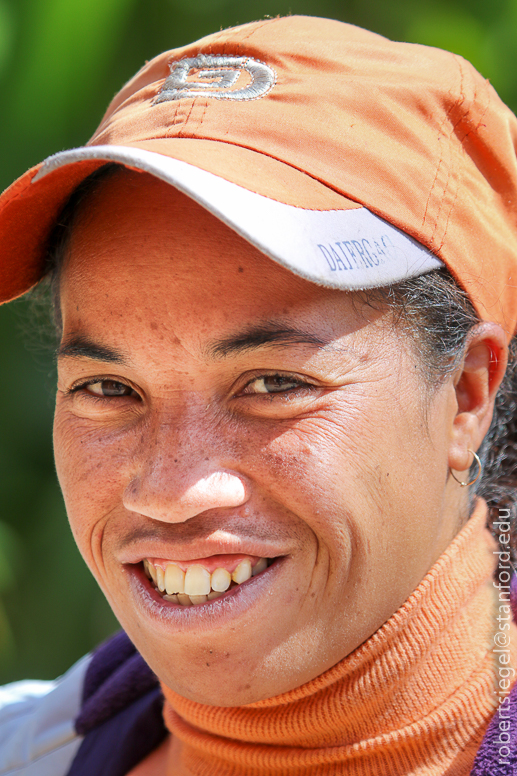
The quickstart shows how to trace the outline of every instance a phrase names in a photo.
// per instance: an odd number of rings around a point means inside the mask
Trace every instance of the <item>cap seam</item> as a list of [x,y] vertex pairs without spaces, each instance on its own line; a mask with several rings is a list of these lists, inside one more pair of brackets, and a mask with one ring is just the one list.
[[209,102],[209,98],[205,97],[204,99],[204,103],[203,110],[198,123],[198,130],[200,131],[202,126],[204,122],[204,119],[208,108]]
[[[452,140],[454,133],[454,126],[452,126],[449,131],[442,160],[444,164],[445,179],[439,200],[439,204],[431,237],[431,242],[436,249],[443,236],[440,232],[440,228],[445,207],[446,199],[450,191],[454,173],[452,167],[453,152],[452,147]],[[460,85],[461,93],[461,98],[455,103],[454,107],[450,112],[451,115],[455,107],[459,107],[465,99],[463,92],[463,80]]]
[[242,25],[236,25],[236,26],[224,29],[220,29],[218,33],[211,34],[211,41],[207,44],[206,48],[208,52],[212,53],[211,48],[213,44],[223,38],[222,45],[223,49],[227,42],[230,35],[236,36]]
[[[227,46],[234,45],[240,46],[240,42],[236,39],[242,32],[243,25],[236,25],[236,26],[228,29],[220,30],[218,37],[219,40],[222,36],[224,38],[222,42],[222,48],[223,54],[227,54]],[[207,48],[207,52],[213,53],[212,47],[215,43],[214,36]],[[247,36],[242,39],[246,40]],[[253,24],[257,24],[257,22],[253,22]],[[264,26],[261,23],[260,26]]]
[[168,134],[175,127],[179,124],[183,124],[184,120],[182,117],[186,110],[186,103],[179,100],[175,104],[173,112],[172,119],[167,130]]
[[[464,101],[465,97],[463,93],[463,74],[460,68],[460,82],[459,86],[460,96],[453,103],[443,117],[439,127],[439,142],[442,136],[445,142],[440,143],[440,157],[436,168],[435,175],[425,206],[424,217],[422,223],[422,228],[425,227],[431,204],[431,200],[437,187],[440,174],[443,168],[445,153],[450,150],[451,139],[453,134],[453,127],[446,133],[446,126],[450,121],[451,115],[456,108]],[[450,177],[450,170],[449,168],[445,185],[442,188],[439,207],[434,220],[434,225],[429,224],[430,228],[430,233],[429,238],[432,249],[436,251],[435,238],[438,227],[443,202],[447,189]]]
[[[186,117],[182,123],[182,124],[178,131],[178,137],[184,137],[184,132],[188,124],[194,108],[196,98],[192,98],[190,101],[190,106],[186,115]],[[180,102],[180,100],[177,101]]]
[[[177,100],[174,108],[174,112],[170,123],[167,129],[167,133],[165,137],[171,137],[176,136],[176,133],[181,133],[185,121],[184,117],[188,110],[186,101]],[[174,135],[168,134],[174,131]],[[180,125],[180,130],[177,129],[178,125]]]
[[[446,114],[442,119],[438,129],[439,137],[438,135],[438,140],[440,151],[440,155],[438,163],[436,167],[435,174],[428,195],[425,205],[421,228],[425,231],[426,223],[428,218],[431,201],[437,183],[440,170],[442,165],[444,148],[443,150],[443,143],[440,142],[442,136],[445,137],[445,133],[443,129],[449,114]],[[431,243],[434,232],[434,228],[430,235]]]
[[281,17],[277,16],[278,17],[267,19],[263,19],[261,23],[251,29],[247,35],[241,41],[246,41],[250,39],[256,32],[260,30],[265,26],[269,24],[274,23],[279,21]]
[[[438,250],[441,250],[444,244],[451,216],[460,192],[460,187],[462,183],[457,173],[456,174],[457,184],[455,194],[450,206],[446,217],[445,226],[441,241]],[[460,118],[454,128],[454,130],[461,120],[467,121],[468,116],[472,111],[472,106],[477,102],[479,94],[477,85],[474,82],[474,94],[467,110],[461,119]],[[481,125],[490,105],[490,93],[485,89],[487,99],[476,126],[476,130]],[[460,143],[461,153],[465,156],[465,151],[464,144],[466,140],[472,133],[472,128],[465,131]],[[466,73],[461,59],[456,55],[454,55],[459,68],[463,75],[462,83],[464,84]]]
[[[432,236],[433,245],[438,239],[440,244],[435,246],[438,251],[443,244],[447,230],[449,218],[456,199],[458,194],[458,180],[456,187],[449,209],[445,216],[445,221],[443,231],[441,236],[437,235],[442,215],[445,211],[446,197],[450,189],[450,184],[455,178],[455,171],[453,167],[453,159],[452,140],[457,126],[466,119],[470,111],[470,104],[467,108],[453,125],[450,130],[448,138],[449,163],[448,165],[446,182],[444,186],[437,215],[435,226]],[[465,73],[461,65],[461,61],[453,53],[453,57],[460,74],[460,83],[459,87],[461,99],[458,99],[447,115],[450,115],[456,107],[460,108],[467,99],[465,92]]]

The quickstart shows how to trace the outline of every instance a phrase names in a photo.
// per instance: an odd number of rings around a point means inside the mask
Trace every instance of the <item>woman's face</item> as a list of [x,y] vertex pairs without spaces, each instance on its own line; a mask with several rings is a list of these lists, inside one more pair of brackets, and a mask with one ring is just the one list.
[[[424,387],[419,363],[406,339],[391,328],[387,314],[361,305],[351,294],[316,287],[275,264],[187,198],[144,174],[126,173],[105,183],[75,227],[61,286],[63,322],[55,426],[55,459],[72,529],[83,556],[125,630],[160,679],[182,695],[210,705],[241,705],[282,693],[311,679],[341,660],[382,625],[415,588],[459,529],[459,489],[448,484],[447,456],[456,404],[450,381],[430,396]],[[164,600],[143,572],[144,558],[162,564],[228,567],[244,559],[270,558],[269,568],[219,598],[188,607]]]

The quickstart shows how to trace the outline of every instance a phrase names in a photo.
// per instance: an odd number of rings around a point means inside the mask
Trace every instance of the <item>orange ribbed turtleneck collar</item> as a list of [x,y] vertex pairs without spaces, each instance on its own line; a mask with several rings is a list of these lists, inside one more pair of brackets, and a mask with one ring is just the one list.
[[[286,694],[241,707],[211,707],[187,700],[165,686],[164,719],[174,738],[167,776],[183,773],[196,776],[302,776],[345,773],[349,776],[409,776],[468,775],[488,721],[495,711],[493,645],[497,600],[491,577],[495,569],[494,542],[486,528],[486,505],[480,501],[469,521],[406,602],[373,636],[346,658],[317,678]],[[513,654],[513,665],[517,665],[517,654]]]

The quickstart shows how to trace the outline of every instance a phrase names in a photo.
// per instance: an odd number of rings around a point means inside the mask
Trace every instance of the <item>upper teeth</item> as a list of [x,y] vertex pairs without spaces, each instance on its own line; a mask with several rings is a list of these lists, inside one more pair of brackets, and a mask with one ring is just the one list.
[[246,559],[241,562],[236,568],[232,574],[232,580],[238,584],[240,584],[246,581],[251,578],[252,574],[252,569],[250,560]]
[[[184,576],[184,592],[188,595],[192,596],[207,595],[211,590],[211,576],[209,572],[201,566],[197,565],[193,565],[188,568]],[[174,590],[167,590],[168,593],[179,592]]]
[[214,571],[211,576],[211,586],[213,591],[221,592],[225,592],[230,586],[232,580],[232,576],[227,570],[223,568],[219,568]]
[[162,567],[147,559],[143,561],[145,571],[167,600],[184,605],[203,603],[208,600],[218,597],[228,590],[233,580],[234,584],[241,584],[266,569],[268,565],[267,558],[262,558],[252,567],[250,559],[245,559],[240,562],[231,574],[224,568],[217,568],[211,574],[203,566],[196,564],[189,566],[185,572],[175,563],[167,564],[164,571]]

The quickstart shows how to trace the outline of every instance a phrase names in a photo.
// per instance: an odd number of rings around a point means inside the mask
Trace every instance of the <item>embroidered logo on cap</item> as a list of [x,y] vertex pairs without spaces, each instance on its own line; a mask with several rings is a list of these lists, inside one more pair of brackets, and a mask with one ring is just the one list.
[[264,97],[276,83],[276,72],[260,61],[251,58],[221,55],[200,55],[194,58],[187,58],[170,64],[170,72],[153,104],[185,98],[204,97],[229,100],[252,100]]

